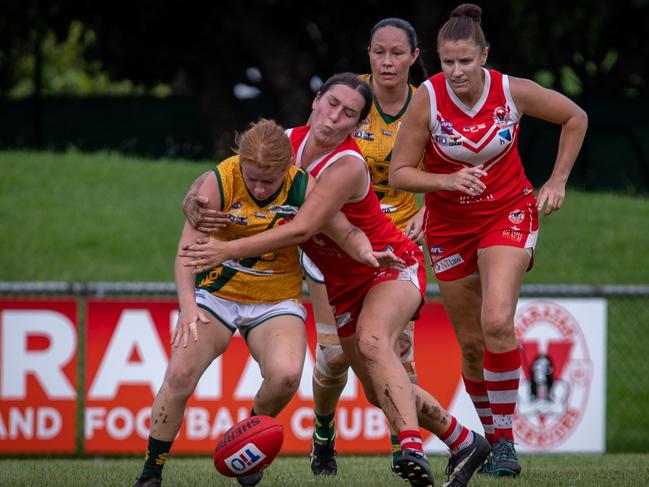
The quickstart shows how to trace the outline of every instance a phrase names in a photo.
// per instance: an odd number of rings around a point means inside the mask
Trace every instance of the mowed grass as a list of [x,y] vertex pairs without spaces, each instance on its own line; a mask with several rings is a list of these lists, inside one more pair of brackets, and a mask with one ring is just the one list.
[[[472,487],[513,485],[517,487],[582,486],[632,487],[649,485],[649,454],[609,454],[600,456],[522,456],[523,475],[516,480],[476,476],[471,482]],[[0,459],[0,484],[6,487],[33,485],[48,486],[131,486],[141,469],[142,459]],[[308,457],[280,457],[266,471],[261,486],[406,486],[405,482],[389,471],[387,457],[339,456],[339,475],[332,478],[314,477],[309,470]],[[222,486],[238,486],[234,480],[220,476],[214,469],[210,458],[176,458],[172,457],[165,466],[164,485],[181,487]],[[445,478],[446,458],[434,456],[430,458],[437,485],[441,485]]]
[[[17,151],[0,152],[0,220],[3,234],[0,240],[0,280],[17,281],[172,281],[174,255],[183,219],[180,204],[190,183],[214,163],[132,158],[110,153],[86,154],[76,152],[60,153]],[[563,209],[550,216],[541,218],[541,229],[534,270],[526,275],[526,283],[589,284],[646,284],[649,280],[649,231],[645,230],[649,221],[649,197],[569,191]]]

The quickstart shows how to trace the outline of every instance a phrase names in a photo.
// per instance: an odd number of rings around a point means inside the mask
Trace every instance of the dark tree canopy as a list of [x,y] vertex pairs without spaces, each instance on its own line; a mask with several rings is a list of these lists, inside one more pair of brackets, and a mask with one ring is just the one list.
[[[112,77],[151,85],[160,81],[170,84],[176,93],[194,95],[209,126],[215,145],[231,144],[231,131],[242,129],[251,119],[261,115],[274,118],[288,127],[306,121],[314,93],[311,84],[315,77],[323,80],[337,71],[367,72],[367,42],[371,27],[381,18],[395,16],[409,20],[418,32],[423,56],[430,74],[439,70],[435,43],[438,29],[459,2],[408,0],[399,2],[314,0],[303,2],[272,0],[225,0],[200,4],[175,0],[161,1],[5,0],[0,5],[0,95],[7,93],[9,75],[19,55],[35,48],[47,28],[62,33],[71,20],[78,20],[96,33],[96,43],[90,55],[99,60]],[[612,96],[646,96],[649,90],[649,44],[644,37],[649,21],[649,0],[621,0],[617,2],[570,1],[490,0],[479,3],[483,9],[483,27],[490,45],[490,65],[513,75],[533,78],[570,95],[578,95],[583,98]],[[232,88],[241,82],[260,90],[259,96],[244,100],[236,97]],[[260,78],[247,75],[249,68],[256,68]]]

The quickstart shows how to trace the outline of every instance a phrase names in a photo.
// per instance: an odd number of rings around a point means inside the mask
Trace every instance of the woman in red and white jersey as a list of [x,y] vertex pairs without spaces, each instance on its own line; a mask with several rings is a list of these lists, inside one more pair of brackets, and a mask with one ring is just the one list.
[[[337,330],[346,358],[361,381],[368,399],[383,410],[399,439],[402,454],[395,462],[395,471],[413,485],[422,486],[432,485],[432,473],[423,452],[419,423],[445,441],[452,454],[448,485],[466,485],[474,471],[490,451],[485,439],[462,426],[428,393],[410,382],[395,350],[396,341],[408,322],[416,316],[423,302],[425,290],[425,266],[422,252],[383,213],[373,188],[367,165],[352,135],[371,108],[372,98],[368,85],[354,74],[344,73],[329,78],[320,89],[313,103],[310,125],[289,130],[296,164],[316,178],[317,183],[292,221],[248,238],[231,241],[202,239],[178,254],[199,272],[227,260],[258,255],[298,243],[323,273],[330,303],[335,309]],[[401,269],[373,268],[356,262],[331,240],[318,232],[340,210],[352,224],[366,234],[376,252],[389,249],[405,263]]]
[[[425,228],[429,252],[444,303],[463,353],[462,370],[466,388],[473,401],[486,433],[493,446],[490,461],[484,469],[494,474],[517,476],[521,470],[513,444],[512,420],[517,398],[521,361],[514,331],[514,313],[524,274],[531,267],[538,229],[538,212],[544,208],[546,216],[560,208],[564,199],[567,179],[580,149],[587,126],[587,116],[581,108],[558,92],[543,88],[530,80],[512,77],[484,68],[489,49],[480,24],[482,10],[474,4],[463,4],[456,8],[439,32],[437,42],[442,71],[428,79],[417,91],[399,131],[390,168],[390,185],[402,190],[427,193]],[[525,175],[517,148],[519,121],[524,114],[562,125],[557,156],[552,173],[535,199],[532,186]],[[424,153],[426,173],[416,167]]]

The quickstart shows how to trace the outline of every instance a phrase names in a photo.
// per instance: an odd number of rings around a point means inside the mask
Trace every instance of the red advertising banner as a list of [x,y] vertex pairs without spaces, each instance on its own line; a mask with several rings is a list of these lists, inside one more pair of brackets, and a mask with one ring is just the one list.
[[[145,450],[153,399],[162,382],[170,351],[169,340],[177,315],[177,303],[173,301],[123,301],[89,300],[87,304],[87,354],[85,364],[85,451],[89,453],[141,453]],[[213,449],[216,439],[234,423],[248,415],[256,392],[262,380],[257,364],[251,357],[242,338],[237,335],[233,339],[227,351],[208,368],[188,402],[182,427],[174,446],[174,453],[204,453]],[[460,375],[460,352],[450,324],[441,304],[435,302],[425,305],[415,331],[417,369],[421,385],[435,395],[442,405],[448,407],[456,391]],[[387,452],[389,447],[389,430],[382,412],[368,403],[357,378],[352,373],[337,410],[337,449],[341,452]],[[311,376],[314,364],[315,328],[309,305],[307,329],[309,347],[299,391],[277,419],[286,427],[282,453],[305,453],[309,451],[313,425]]]
[[72,453],[76,451],[77,399],[77,308],[75,300],[24,300],[0,299],[0,453]]

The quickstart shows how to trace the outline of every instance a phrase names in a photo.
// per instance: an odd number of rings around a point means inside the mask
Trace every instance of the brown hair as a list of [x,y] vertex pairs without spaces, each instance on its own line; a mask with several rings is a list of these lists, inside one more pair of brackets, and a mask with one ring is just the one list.
[[359,122],[365,119],[371,110],[373,100],[372,93],[367,83],[354,74],[349,72],[336,74],[327,79],[317,92],[317,96],[320,97],[325,94],[328,90],[337,85],[344,85],[358,92],[363,97],[364,103],[359,114]]
[[287,169],[292,163],[293,150],[289,139],[285,133],[283,128],[274,121],[262,118],[258,121],[250,124],[246,131],[236,136],[237,149],[236,151],[240,158],[240,162],[249,162],[263,169]]
[[478,45],[481,50],[488,47],[481,25],[481,20],[482,10],[479,6],[469,3],[458,5],[451,13],[449,19],[439,30],[437,40],[437,48],[444,41],[448,41],[473,40]]

